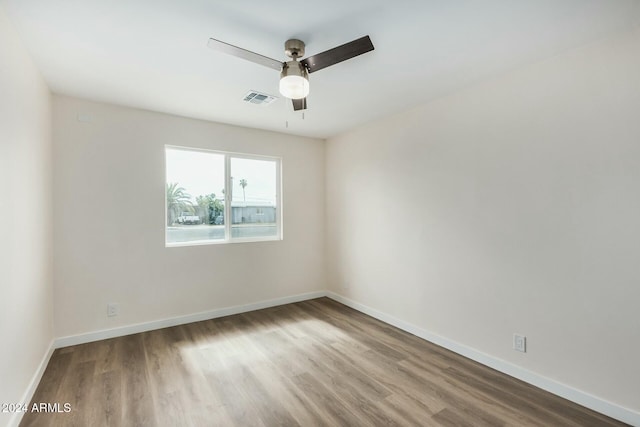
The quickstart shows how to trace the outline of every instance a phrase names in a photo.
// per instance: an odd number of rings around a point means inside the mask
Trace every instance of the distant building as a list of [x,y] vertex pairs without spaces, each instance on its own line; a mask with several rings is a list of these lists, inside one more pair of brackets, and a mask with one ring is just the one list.
[[231,206],[232,224],[238,224],[245,223],[249,224],[254,223],[276,223],[276,208],[270,203],[248,201],[250,202],[233,201]]
[[[276,223],[276,208],[271,203],[265,202],[256,202],[250,201],[246,202],[240,201],[232,201],[231,214],[232,224],[245,224],[268,223]],[[219,225],[224,223],[223,213],[221,212],[214,218],[209,218],[209,212],[206,207],[194,206],[195,213],[200,219],[200,223],[205,224],[212,224]]]

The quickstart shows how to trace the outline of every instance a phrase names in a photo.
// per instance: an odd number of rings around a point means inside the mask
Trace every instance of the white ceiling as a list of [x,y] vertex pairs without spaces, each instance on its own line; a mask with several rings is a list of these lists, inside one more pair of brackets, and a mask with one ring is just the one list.
[[[328,0],[305,2],[250,0],[236,1],[190,0],[0,0],[53,92],[57,93],[202,119],[323,138],[340,133],[353,127],[440,97],[470,84],[639,24],[640,0]],[[243,95],[251,89],[278,96],[278,72],[207,48],[209,36],[279,60],[285,60],[282,43],[289,38],[299,38],[307,43],[306,57],[369,34],[375,46],[374,51],[310,75],[309,109],[303,114],[292,110],[290,101],[282,98],[267,107],[242,102]]]

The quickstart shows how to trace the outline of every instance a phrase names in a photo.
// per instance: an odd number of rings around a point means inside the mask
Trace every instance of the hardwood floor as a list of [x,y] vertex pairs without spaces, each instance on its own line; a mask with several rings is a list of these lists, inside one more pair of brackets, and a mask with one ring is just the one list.
[[71,413],[26,413],[20,426],[394,426],[618,426],[623,424],[490,369],[367,316],[326,298],[314,300],[55,350],[32,402],[59,403],[61,411],[65,402],[71,405]]

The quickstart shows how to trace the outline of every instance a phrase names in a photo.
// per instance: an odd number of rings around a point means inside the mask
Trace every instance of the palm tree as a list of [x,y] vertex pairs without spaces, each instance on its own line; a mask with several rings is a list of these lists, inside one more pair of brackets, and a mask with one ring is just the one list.
[[193,207],[192,206],[191,197],[183,187],[179,187],[177,183],[166,183],[166,190],[167,214],[167,224],[172,224],[182,211],[192,211]]
[[245,188],[248,184],[246,179],[241,179],[239,182],[239,183],[243,190],[243,201],[246,202]]

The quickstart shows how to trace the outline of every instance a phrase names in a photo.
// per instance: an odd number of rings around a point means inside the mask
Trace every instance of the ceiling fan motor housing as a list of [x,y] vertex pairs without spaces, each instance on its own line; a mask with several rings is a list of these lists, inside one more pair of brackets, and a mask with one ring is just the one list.
[[309,90],[308,71],[304,65],[294,59],[283,64],[280,81],[280,92],[285,96],[292,99],[300,99],[308,96]]

